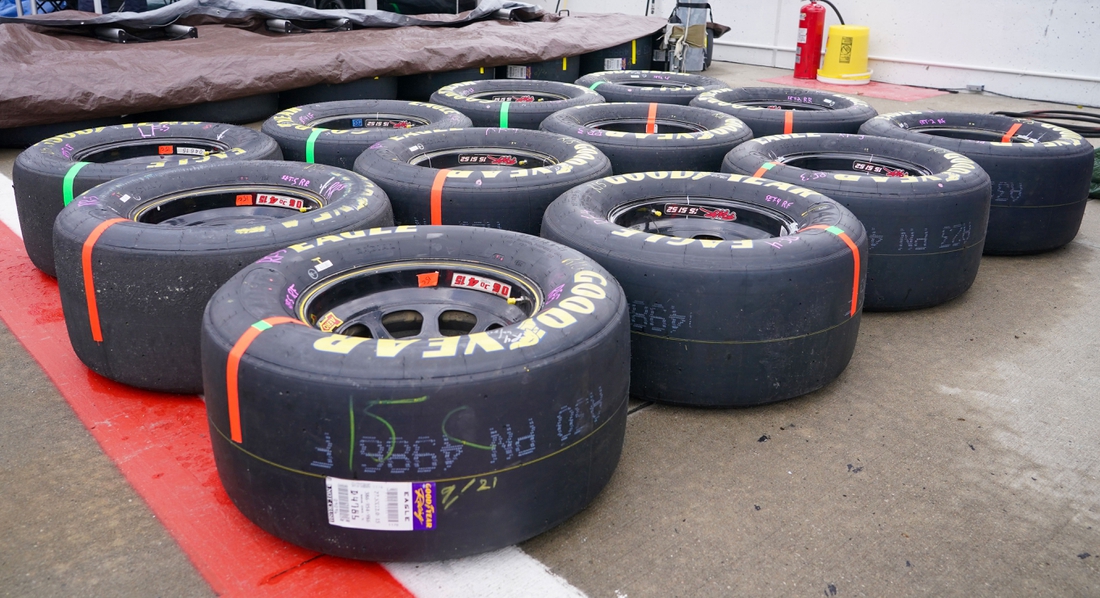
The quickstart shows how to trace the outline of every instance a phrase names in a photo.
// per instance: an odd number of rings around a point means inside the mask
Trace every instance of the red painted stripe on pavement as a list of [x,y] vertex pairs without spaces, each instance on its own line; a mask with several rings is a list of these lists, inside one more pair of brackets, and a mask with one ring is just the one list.
[[33,356],[99,444],[172,535],[217,595],[256,597],[285,597],[347,595],[404,598],[413,596],[380,565],[324,556],[286,543],[258,529],[233,506],[221,485],[214,465],[204,406],[198,397],[161,394],[130,388],[98,376],[82,365],[69,346],[55,281],[32,267],[19,238],[0,225],[0,268],[6,273],[7,283],[0,286],[0,318]]

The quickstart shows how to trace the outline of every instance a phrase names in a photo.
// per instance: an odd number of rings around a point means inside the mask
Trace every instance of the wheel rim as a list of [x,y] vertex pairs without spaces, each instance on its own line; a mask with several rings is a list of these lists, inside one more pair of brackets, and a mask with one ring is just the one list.
[[[202,139],[177,137],[169,138],[160,138],[151,137],[141,139],[99,144],[74,153],[71,157],[74,161],[97,163],[110,163],[138,158],[163,157],[177,155],[197,158],[226,151],[231,146],[217,141]],[[157,125],[138,127],[144,136],[147,128],[151,129],[148,133],[168,132],[168,127],[153,130]]]
[[[933,174],[929,169],[911,162],[895,158],[855,153],[837,152],[806,152],[795,154],[789,154],[776,158],[776,162],[818,173],[854,173],[870,175],[893,177],[926,176]],[[802,180],[812,180],[804,176]]]
[[704,240],[731,240],[764,239],[789,235],[797,231],[797,222],[781,212],[739,200],[707,197],[684,197],[648,198],[618,206],[608,216],[610,221],[620,226],[653,234]]
[[479,166],[503,168],[531,168],[551,166],[559,162],[555,157],[543,153],[512,148],[494,147],[468,147],[439,150],[416,155],[409,159],[409,164],[437,169],[458,167]]
[[[995,142],[1003,142],[1006,132],[983,128],[973,127],[929,126],[918,126],[907,128],[910,130],[935,136],[965,140]],[[1013,135],[1008,139],[1012,143],[1020,143],[1033,144],[1039,141],[1022,135]]]
[[129,217],[136,222],[172,226],[238,226],[282,219],[294,214],[306,212],[322,207],[326,202],[322,197],[304,189],[292,189],[250,185],[246,186],[224,186],[183,192],[160,197],[155,200],[139,206],[130,213]]
[[309,126],[340,130],[353,129],[403,129],[429,125],[430,121],[420,118],[404,115],[372,113],[374,114],[362,114],[342,115],[316,119],[309,122]]
[[[583,125],[589,128],[629,133],[647,133],[649,122],[646,118],[615,118],[613,119],[595,120],[587,122]],[[653,121],[653,133],[693,133],[705,131],[709,128],[699,124],[676,119],[658,118]]]
[[425,262],[408,261],[351,270],[306,289],[297,300],[296,313],[300,320],[323,331],[363,338],[390,339],[426,339],[479,333],[515,324],[529,318],[542,307],[542,294],[535,283],[518,273],[475,263],[452,261]]
[[570,98],[566,95],[549,92],[542,92],[519,90],[498,90],[493,91],[474,93],[466,97],[474,99],[482,99],[501,102],[529,102],[562,101]]

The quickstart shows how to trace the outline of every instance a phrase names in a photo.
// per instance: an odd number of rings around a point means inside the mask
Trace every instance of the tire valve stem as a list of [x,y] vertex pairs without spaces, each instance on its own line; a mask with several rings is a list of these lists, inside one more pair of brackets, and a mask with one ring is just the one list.
[[663,212],[659,210],[653,209],[649,210],[655,217],[659,218],[663,216]]
[[519,303],[527,302],[529,300],[525,297],[520,297],[516,298],[509,297],[506,302],[510,305],[515,305]]

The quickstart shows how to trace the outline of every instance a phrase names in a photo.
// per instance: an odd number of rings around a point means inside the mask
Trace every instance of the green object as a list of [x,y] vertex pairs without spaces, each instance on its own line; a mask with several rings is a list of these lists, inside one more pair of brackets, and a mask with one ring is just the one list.
[[75,162],[66,173],[63,180],[63,205],[68,206],[74,199],[73,186],[76,175],[81,169],[89,164],[89,162]]
[[590,85],[590,89],[593,90],[600,85],[601,85],[606,82],[604,81],[597,81]]
[[1100,199],[1100,148],[1095,150],[1094,157],[1093,173],[1090,188],[1089,197],[1093,199]]
[[314,157],[315,149],[315,141],[320,134],[328,129],[316,128],[312,130],[312,131],[306,141],[305,154],[305,161],[308,163],[314,163],[315,161]]
[[503,129],[508,129],[508,118],[510,103],[512,103],[508,101],[501,102],[500,113],[499,127]]

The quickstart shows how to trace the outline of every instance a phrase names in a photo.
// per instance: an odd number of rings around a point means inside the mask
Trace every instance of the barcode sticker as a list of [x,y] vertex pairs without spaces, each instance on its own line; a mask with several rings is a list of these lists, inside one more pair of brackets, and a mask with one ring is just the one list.
[[185,155],[191,155],[202,156],[206,153],[203,149],[197,148],[186,147],[176,146],[175,150],[176,154]]
[[530,68],[522,65],[509,65],[507,68],[507,78],[512,79],[530,79]]
[[375,482],[325,477],[328,508],[328,520],[331,525],[348,528],[385,531],[414,531],[435,529],[437,525],[436,516],[435,482]]
[[626,58],[606,58],[604,61],[604,71],[613,71],[626,70]]

